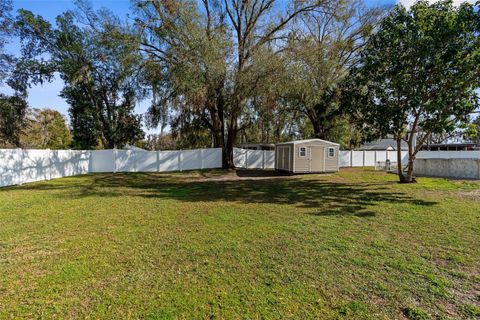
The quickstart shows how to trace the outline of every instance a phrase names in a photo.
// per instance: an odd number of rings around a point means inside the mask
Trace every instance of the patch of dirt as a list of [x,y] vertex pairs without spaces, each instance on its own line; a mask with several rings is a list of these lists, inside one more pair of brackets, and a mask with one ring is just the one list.
[[194,180],[207,181],[225,181],[248,180],[261,180],[279,178],[285,178],[292,177],[292,175],[276,171],[270,170],[232,170],[220,175],[212,175],[206,174]]
[[460,196],[466,197],[475,200],[479,200],[480,202],[480,189],[476,189],[478,190],[469,191],[465,191],[459,192]]
[[220,175],[216,175],[202,174],[202,177],[191,179],[197,181],[227,181],[250,180],[265,180],[282,178],[283,179],[290,179],[295,178],[296,175],[291,174],[272,170],[232,170]]

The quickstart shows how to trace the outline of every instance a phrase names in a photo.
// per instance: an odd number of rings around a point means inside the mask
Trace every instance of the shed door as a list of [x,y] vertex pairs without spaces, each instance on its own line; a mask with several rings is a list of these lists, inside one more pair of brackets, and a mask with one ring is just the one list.
[[320,146],[312,146],[310,152],[310,171],[315,172],[321,172],[325,171],[324,169],[325,163],[324,159],[325,155],[325,151],[324,147]]
[[283,167],[282,169],[286,170],[290,170],[290,152],[289,154],[290,148],[288,147],[284,147],[283,150]]
[[277,166],[279,169],[288,170],[290,169],[290,163],[289,147],[282,146],[277,148],[278,152],[277,153],[278,157],[277,162]]

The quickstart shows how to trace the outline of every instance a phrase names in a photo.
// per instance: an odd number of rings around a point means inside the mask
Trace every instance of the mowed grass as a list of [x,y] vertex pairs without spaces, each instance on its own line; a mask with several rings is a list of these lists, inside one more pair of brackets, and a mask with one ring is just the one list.
[[[480,182],[422,178],[414,185],[399,185],[394,175],[359,169],[346,169],[336,174],[293,176],[236,181],[236,173],[219,171],[160,174],[100,174],[81,176],[0,189],[0,319],[70,318],[115,319],[238,319],[476,319],[480,317]],[[250,173],[240,173],[246,180]]]

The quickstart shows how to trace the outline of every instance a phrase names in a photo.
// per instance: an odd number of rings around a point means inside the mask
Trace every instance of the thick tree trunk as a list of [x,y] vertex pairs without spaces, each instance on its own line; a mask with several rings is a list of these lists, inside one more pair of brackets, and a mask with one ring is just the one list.
[[317,138],[321,139],[325,139],[325,133],[323,129],[324,129],[320,121],[316,115],[314,111],[312,111],[308,113],[308,117],[312,125],[314,132],[314,136]]
[[224,146],[223,126],[222,123],[219,118],[218,115],[212,115],[212,129],[213,145],[214,148],[223,148]]
[[[408,158],[409,156],[408,162],[407,173],[405,176],[402,171],[401,177],[399,174],[401,184],[402,183],[415,183],[416,181],[413,174],[414,165],[415,157],[414,149],[412,145],[413,138],[412,140],[411,137],[408,141]],[[401,143],[399,146],[399,141],[397,137],[397,154],[398,158],[399,168],[401,167]]]
[[228,131],[226,144],[224,148],[223,149],[223,168],[228,169],[234,169],[233,149],[237,134],[238,133],[237,122],[236,120],[231,119],[231,122],[228,127]]
[[[218,86],[220,87],[215,88],[215,93],[211,95],[216,97],[208,107],[208,109],[210,116],[210,128],[212,137],[213,147],[222,149],[222,165],[225,169],[225,158],[226,160],[225,151],[225,133],[224,110],[224,100],[222,96],[222,90],[223,86]],[[233,148],[232,151],[233,154]]]
[[415,156],[409,156],[409,159],[407,173],[405,180],[406,183],[415,183],[416,181],[414,177],[414,173],[413,172],[414,168],[414,164]]

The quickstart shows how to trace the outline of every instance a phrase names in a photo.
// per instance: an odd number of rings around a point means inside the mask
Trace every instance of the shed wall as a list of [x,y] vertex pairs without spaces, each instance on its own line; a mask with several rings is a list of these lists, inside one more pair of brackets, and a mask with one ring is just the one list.
[[[314,142],[302,143],[294,145],[294,155],[295,168],[294,172],[299,172],[297,173],[306,172],[310,172],[310,165],[309,161],[311,153],[310,146],[320,146],[324,147],[325,152],[324,156],[325,160],[325,167],[324,171],[338,171],[338,159],[339,149],[337,145],[333,145],[328,143],[317,141],[312,141]],[[335,153],[334,157],[328,157],[328,150],[329,146],[335,148]],[[300,154],[300,148],[304,147],[306,148],[306,156],[301,158]],[[312,161],[316,161],[313,158]],[[323,162],[323,159],[319,160]]]
[[277,147],[275,153],[275,168],[279,170],[293,171],[293,156],[292,152],[293,148],[293,144],[286,144]]
[[[326,144],[325,147],[325,171],[337,171],[338,169],[338,164],[339,150],[338,146],[335,146]],[[328,148],[334,148],[335,150],[335,154],[333,157],[329,157],[328,154]]]
[[[317,172],[327,171],[326,172],[338,171],[339,148],[337,145],[326,142],[318,141],[311,141],[307,142],[294,144],[292,143],[277,145],[276,150],[275,168],[281,170],[288,170],[281,167],[280,154],[279,150],[282,148],[289,148],[289,171],[296,173],[306,173],[311,172],[311,166],[310,162],[311,152],[311,147],[320,146],[324,148],[323,159],[316,159],[323,163],[319,166],[325,169]],[[328,157],[328,148],[335,148],[335,153],[333,157]],[[300,156],[300,148],[305,148],[306,153],[305,156]]]
[[[293,156],[295,165],[293,172],[309,172],[310,170],[310,165],[309,161],[310,157],[310,150],[309,145],[305,144],[299,144],[294,146],[294,152]],[[300,148],[306,148],[306,153],[304,157],[300,157]]]

